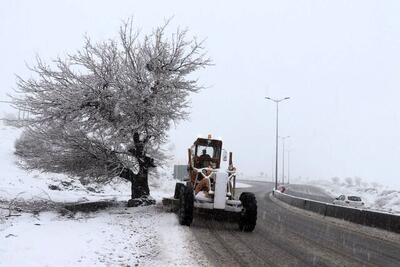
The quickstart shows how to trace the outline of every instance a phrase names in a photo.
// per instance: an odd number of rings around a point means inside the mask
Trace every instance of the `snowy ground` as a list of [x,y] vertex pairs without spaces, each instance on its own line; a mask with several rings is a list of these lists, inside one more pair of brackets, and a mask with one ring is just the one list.
[[[57,174],[24,171],[17,166],[18,159],[14,155],[14,141],[21,131],[0,124],[0,167],[2,171],[0,175],[0,266],[190,266],[208,266],[207,258],[188,228],[179,225],[175,214],[163,211],[159,204],[155,206],[134,208],[116,207],[97,212],[76,214],[63,216],[55,211],[44,212],[37,214],[13,211],[10,218],[8,207],[18,208],[21,202],[28,206],[40,202],[50,203],[81,202],[103,200],[129,200],[130,186],[124,180],[116,179],[103,187],[94,184],[84,185],[73,177]],[[169,173],[161,173],[160,180],[154,179],[150,184],[153,197],[158,200],[173,193],[175,183]]]
[[0,223],[0,266],[190,266],[208,266],[207,258],[202,254],[201,249],[190,233],[189,228],[178,225],[175,214],[162,212],[159,207],[153,206],[151,207],[129,208],[119,208],[93,213],[79,213],[72,218],[59,215],[53,212],[42,213],[36,216],[29,214],[23,214],[19,217],[12,217]]
[[[129,186],[120,183],[120,181],[114,181],[102,188],[96,188],[96,185],[91,185],[83,186],[79,180],[61,174],[47,173],[42,173],[38,171],[33,171],[29,172],[22,169],[18,166],[19,160],[14,154],[14,143],[21,131],[17,129],[5,126],[0,123],[0,140],[2,140],[0,144],[0,169],[2,170],[0,176],[0,200],[10,200],[15,198],[29,200],[45,199],[60,202],[95,200],[106,198],[110,199],[116,196],[127,195],[129,192]],[[48,187],[51,185],[58,187],[58,190],[52,190]]]
[[247,188],[251,187],[251,185],[244,183],[240,182],[236,182],[236,188]]
[[[15,199],[28,200],[50,200],[56,202],[94,201],[111,199],[122,200],[128,200],[130,195],[130,184],[126,181],[120,178],[116,178],[106,185],[88,184],[84,185],[75,177],[70,177],[66,175],[53,173],[44,173],[37,171],[25,171],[18,166],[19,160],[14,154],[14,143],[21,131],[14,128],[5,126],[0,122],[0,160],[0,201],[5,200],[7,201]],[[162,170],[159,179],[152,179],[150,182],[153,197],[159,200],[174,190],[174,183],[171,171],[167,170]]]

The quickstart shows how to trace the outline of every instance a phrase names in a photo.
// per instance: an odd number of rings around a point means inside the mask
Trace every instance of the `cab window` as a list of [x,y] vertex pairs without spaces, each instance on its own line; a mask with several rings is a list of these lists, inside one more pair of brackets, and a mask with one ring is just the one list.
[[215,156],[215,150],[214,148],[209,146],[205,146],[199,145],[197,149],[197,156],[201,156],[203,154],[203,150],[206,150],[206,155],[207,153],[210,157],[214,158]]

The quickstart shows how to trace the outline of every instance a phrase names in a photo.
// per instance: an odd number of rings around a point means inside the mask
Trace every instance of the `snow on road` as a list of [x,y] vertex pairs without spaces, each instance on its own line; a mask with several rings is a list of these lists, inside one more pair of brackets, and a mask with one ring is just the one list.
[[253,186],[250,185],[245,183],[237,182],[236,183],[236,188],[249,188]]

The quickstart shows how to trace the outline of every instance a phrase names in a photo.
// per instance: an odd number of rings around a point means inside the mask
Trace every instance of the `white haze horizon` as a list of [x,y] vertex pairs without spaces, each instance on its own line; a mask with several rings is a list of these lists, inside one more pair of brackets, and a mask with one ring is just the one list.
[[[293,183],[298,176],[320,179],[359,177],[366,181],[400,188],[400,109],[398,104],[400,97],[400,1],[267,1],[206,1],[198,2],[178,1],[76,1],[21,1],[4,0],[0,12],[0,101],[4,101],[16,86],[16,74],[26,78],[31,75],[25,64],[32,65],[37,54],[46,60],[74,52],[82,47],[85,33],[97,41],[117,36],[121,21],[133,16],[135,24],[145,33],[173,16],[168,31],[174,31],[178,26],[189,29],[189,34],[205,40],[204,45],[214,65],[195,74],[206,88],[191,97],[190,119],[171,128],[170,137],[175,163],[186,163],[187,149],[199,134],[221,137],[227,149],[234,152],[234,161],[240,171],[254,176],[264,171],[271,178],[275,161],[275,104],[265,99],[266,95],[273,98],[290,97],[291,99],[280,104],[280,136],[291,136],[286,142],[286,147],[291,150],[290,173]],[[281,170],[282,147],[279,145],[279,178]],[[4,104],[0,104],[0,113],[11,111]]]

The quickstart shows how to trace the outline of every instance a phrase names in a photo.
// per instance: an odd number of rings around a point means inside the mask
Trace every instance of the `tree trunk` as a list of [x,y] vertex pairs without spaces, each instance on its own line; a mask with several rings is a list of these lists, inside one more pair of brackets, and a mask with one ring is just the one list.
[[138,198],[147,197],[149,196],[148,175],[148,170],[143,168],[140,168],[140,170],[138,174],[136,174],[131,184],[131,198],[134,199]]
[[[155,204],[155,200],[149,197],[150,192],[148,184],[148,171],[150,167],[155,167],[153,159],[145,155],[144,148],[144,141],[140,139],[139,133],[134,133],[134,147],[131,147],[128,151],[138,160],[139,168],[139,172],[135,175],[131,170],[127,171],[123,171],[124,176],[132,177],[131,182],[131,198],[128,202],[128,207],[141,205],[143,204],[148,205]],[[148,137],[144,139],[148,141]],[[127,176],[126,174],[130,172]]]
[[148,170],[141,167],[140,166],[140,170],[138,174],[133,174],[135,173],[131,170],[126,168],[121,172],[120,177],[121,177],[131,182],[131,198],[133,199],[150,196],[149,195],[148,178]]

